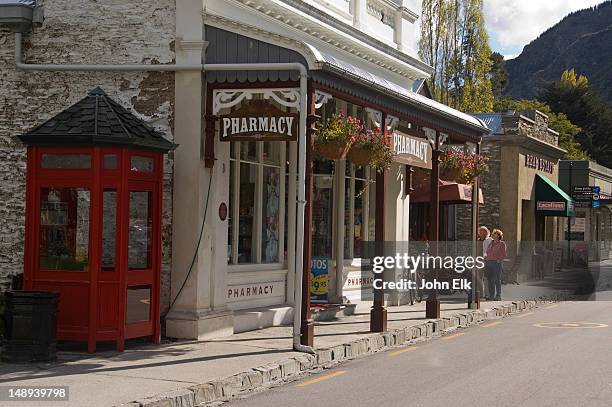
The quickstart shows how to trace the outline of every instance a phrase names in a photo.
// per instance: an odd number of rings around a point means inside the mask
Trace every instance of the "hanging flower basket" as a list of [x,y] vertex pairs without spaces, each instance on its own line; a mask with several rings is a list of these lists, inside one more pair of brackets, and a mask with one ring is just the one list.
[[486,163],[486,158],[480,155],[471,154],[460,151],[445,151],[440,158],[440,170],[441,168],[440,178],[448,181],[452,181],[465,184],[470,184],[476,176],[480,176],[488,171],[488,167]]
[[464,183],[465,178],[462,169],[458,168],[441,168],[440,175],[440,179],[447,181],[451,181],[459,183]]
[[372,158],[373,152],[369,149],[366,148],[361,145],[352,145],[348,152],[348,159],[356,165],[362,166],[369,165]]
[[320,156],[331,160],[344,159],[348,152],[351,145],[341,141],[336,141],[332,140],[324,143],[319,143],[315,142],[314,148],[316,153]]
[[379,172],[383,171],[389,168],[394,156],[394,152],[391,143],[391,137],[385,135],[378,129],[359,134],[349,152],[348,157],[350,161],[357,165],[367,165]]
[[359,119],[351,116],[345,116],[342,114],[333,114],[326,122],[323,126],[315,131],[314,136],[314,146],[315,150],[319,156],[332,160],[340,159],[344,159],[350,147],[362,130],[362,125]]

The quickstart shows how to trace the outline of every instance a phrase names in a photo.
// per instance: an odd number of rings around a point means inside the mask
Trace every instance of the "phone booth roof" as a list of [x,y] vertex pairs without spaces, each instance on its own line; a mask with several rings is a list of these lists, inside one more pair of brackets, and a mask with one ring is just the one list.
[[167,152],[174,149],[178,146],[164,138],[162,134],[109,97],[101,88],[97,87],[81,100],[25,134],[18,136],[22,142],[28,145],[57,147],[58,146],[96,146],[119,147],[153,150],[159,152]]

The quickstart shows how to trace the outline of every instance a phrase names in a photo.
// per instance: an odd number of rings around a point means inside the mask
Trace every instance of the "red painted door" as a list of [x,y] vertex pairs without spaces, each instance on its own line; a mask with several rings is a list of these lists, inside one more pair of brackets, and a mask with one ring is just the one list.
[[127,200],[128,204],[127,261],[125,308],[125,339],[143,336],[153,335],[154,331],[155,310],[158,305],[157,280],[158,257],[155,243],[156,239],[158,223],[153,221],[158,211],[156,195],[156,182],[133,180],[128,183]]

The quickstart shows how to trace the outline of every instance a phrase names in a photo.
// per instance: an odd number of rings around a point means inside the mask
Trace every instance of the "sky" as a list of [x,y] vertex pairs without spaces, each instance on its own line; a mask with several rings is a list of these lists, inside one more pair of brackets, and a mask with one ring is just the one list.
[[491,49],[504,55],[506,60],[513,58],[519,55],[524,47],[571,12],[589,7],[603,2],[603,0],[484,0],[484,16],[490,39]]

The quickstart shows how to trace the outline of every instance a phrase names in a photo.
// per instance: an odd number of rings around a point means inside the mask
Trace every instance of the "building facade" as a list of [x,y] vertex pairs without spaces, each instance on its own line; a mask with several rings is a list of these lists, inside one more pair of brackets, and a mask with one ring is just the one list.
[[[444,143],[477,145],[485,128],[479,120],[430,100],[421,86],[432,70],[415,53],[416,4],[405,1],[372,0],[332,1],[255,0],[157,1],[108,5],[50,0],[36,3],[45,20],[23,33],[23,61],[28,64],[96,64],[83,72],[17,69],[13,55],[17,37],[5,28],[1,30],[3,86],[3,124],[0,131],[3,176],[12,182],[2,184],[2,211],[6,216],[1,251],[3,279],[23,269],[23,199],[26,170],[23,147],[15,138],[83,97],[97,85],[179,146],[166,157],[162,234],[161,312],[167,336],[203,339],[291,321],[297,273],[301,273],[301,261],[309,271],[318,260],[327,270],[327,301],[340,302],[354,298],[368,280],[359,274],[360,242],[371,240],[409,240],[409,207],[413,167],[432,168],[430,178],[437,180],[437,167],[415,150],[400,153],[387,172],[379,173],[346,160],[324,160],[314,154],[311,141],[302,146],[297,140],[312,140],[313,128],[336,112],[359,117],[368,129],[384,131],[400,142],[424,143],[433,157]],[[108,64],[143,65],[143,71],[108,70]],[[146,72],[150,64],[177,65],[166,72]],[[431,199],[437,202],[438,182],[432,182]],[[302,209],[306,220],[299,222]]]
[[[558,146],[558,134],[548,127],[548,117],[539,111],[531,110],[522,112],[512,111],[503,113],[475,114],[490,128],[490,133],[483,137],[481,151],[488,160],[489,172],[480,178],[480,183],[484,196],[485,203],[479,207],[479,225],[487,226],[491,230],[495,228],[501,229],[509,247],[509,261],[504,264],[504,269],[511,275],[507,278],[511,281],[531,278],[534,267],[534,254],[540,254],[547,259],[552,272],[554,265],[553,259],[555,252],[559,247],[558,224],[574,209],[570,197],[557,187],[559,176],[559,161],[566,152]],[[458,215],[458,225],[465,224],[469,219],[468,214],[461,208]]]
[[[560,175],[558,184],[569,194],[574,195],[578,192],[573,189],[587,190],[591,195],[591,200],[576,201],[576,217],[571,219],[571,232],[570,247],[579,252],[588,251],[588,260],[593,261],[608,260],[612,255],[611,251],[612,231],[612,170],[595,162],[586,160],[561,160],[559,166]],[[560,226],[560,238],[566,242],[568,238],[567,222]],[[581,260],[576,255],[575,261]],[[593,191],[597,191],[594,196]]]

